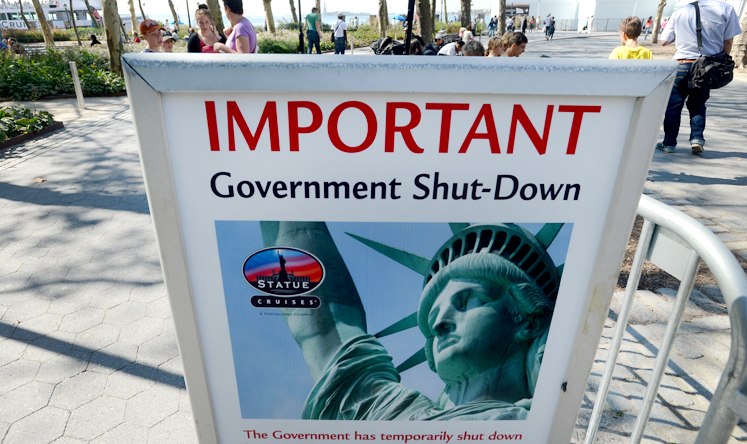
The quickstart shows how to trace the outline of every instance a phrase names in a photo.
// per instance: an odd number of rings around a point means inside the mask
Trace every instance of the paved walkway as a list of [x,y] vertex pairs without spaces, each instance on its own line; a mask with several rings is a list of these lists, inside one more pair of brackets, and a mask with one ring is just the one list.
[[[4,443],[195,443],[194,430],[148,209],[127,98],[87,99],[87,109],[79,113],[74,99],[38,102],[37,107],[48,109],[66,123],[66,129],[0,153],[0,441]],[[747,193],[737,192],[747,176],[747,152],[740,115],[744,114],[747,82],[738,82],[714,93],[709,105],[706,154],[696,157],[687,152],[655,153],[646,192],[702,220],[736,252],[747,256]],[[657,443],[692,442],[718,380],[729,350],[729,322],[717,288],[698,288],[689,306],[644,442]],[[665,289],[654,292],[639,292],[597,440],[606,443],[627,442],[673,300],[673,292]],[[572,440],[582,442],[620,303],[616,294]],[[610,36],[575,40],[574,48],[591,56],[610,51],[604,45],[615,45]],[[531,45],[540,53],[554,51],[557,41]],[[736,428],[733,442],[747,440],[747,433]]]
[[167,299],[145,193],[127,97],[106,99],[89,100],[91,109],[78,115],[74,99],[39,103],[38,107],[51,108],[66,121],[66,129],[0,153],[0,441],[6,444],[65,443],[190,443],[196,441]]

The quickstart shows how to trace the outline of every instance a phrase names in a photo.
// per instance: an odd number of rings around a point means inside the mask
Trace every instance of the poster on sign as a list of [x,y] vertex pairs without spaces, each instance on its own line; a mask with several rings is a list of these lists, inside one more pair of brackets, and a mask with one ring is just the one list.
[[[195,57],[128,54],[123,58],[148,194],[196,427],[201,443],[241,443],[358,441],[429,442],[568,442],[606,315],[676,67],[671,61],[510,60],[505,63],[457,58],[381,57],[310,58],[299,56],[214,57],[209,64]],[[443,79],[470,79],[445,92]]]

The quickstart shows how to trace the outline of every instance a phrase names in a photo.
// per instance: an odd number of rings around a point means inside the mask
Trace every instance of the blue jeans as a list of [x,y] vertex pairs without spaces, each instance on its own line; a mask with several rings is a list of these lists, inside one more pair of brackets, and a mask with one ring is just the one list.
[[315,47],[317,54],[321,54],[320,43],[320,38],[319,34],[315,31],[313,32],[307,31],[308,49],[308,54],[312,54],[312,48]]
[[706,123],[706,102],[710,95],[710,90],[706,88],[695,90],[690,90],[687,85],[691,63],[680,63],[665,114],[664,123],[664,130],[665,134],[663,145],[673,147],[677,145],[677,136],[680,128],[682,108],[686,104],[690,117],[690,143],[705,144],[703,134]]
[[345,37],[335,37],[335,54],[345,54],[346,41]]

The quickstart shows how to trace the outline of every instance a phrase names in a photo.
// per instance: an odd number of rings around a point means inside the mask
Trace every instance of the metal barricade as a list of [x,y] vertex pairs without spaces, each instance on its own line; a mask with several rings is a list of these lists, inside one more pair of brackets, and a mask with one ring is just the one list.
[[729,358],[696,439],[696,444],[715,444],[726,443],[739,419],[747,420],[747,323],[747,276],[729,249],[709,230],[694,219],[670,207],[644,195],[639,202],[638,214],[644,218],[644,222],[626,286],[624,298],[587,431],[585,444],[592,444],[599,425],[612,376],[643,267],[644,261],[648,260],[681,281],[673,308],[643,401],[630,442],[640,443],[654,403],[676,334],[681,322],[697,273],[701,260],[707,264],[715,279],[726,303],[731,325],[731,342]]

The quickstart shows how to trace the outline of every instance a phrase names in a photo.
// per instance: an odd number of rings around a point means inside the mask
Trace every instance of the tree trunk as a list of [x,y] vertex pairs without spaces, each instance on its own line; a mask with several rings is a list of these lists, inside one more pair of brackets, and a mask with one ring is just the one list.
[[94,28],[98,28],[102,27],[98,22],[95,16],[93,8],[90,5],[88,0],[84,0],[84,2],[91,18],[92,25]]
[[291,11],[292,15],[292,19],[294,23],[299,23],[300,26],[300,24],[299,19],[296,12],[294,0],[289,0],[290,2]]
[[106,31],[106,37],[110,60],[110,70],[117,75],[122,75],[122,63],[121,59],[123,52],[122,35],[120,34],[121,22],[117,7],[116,0],[102,0],[104,26]]
[[417,32],[424,40],[424,41],[429,43],[433,37],[432,21],[430,15],[430,4],[429,0],[416,0],[415,8],[418,14]]
[[215,24],[217,30],[222,33],[225,28],[222,18],[222,13],[223,11],[220,5],[219,0],[207,0],[207,4],[211,15]]
[[[71,19],[71,20],[74,30],[78,44],[78,46],[82,46],[82,45],[77,27],[75,20],[75,17],[72,4],[72,0],[69,0],[70,5],[70,9],[69,11]],[[65,8],[67,12],[67,7],[65,7]]]
[[471,0],[461,0],[461,26],[466,27],[471,25]]
[[660,0],[658,6],[653,26],[652,35],[652,44],[658,44],[658,36],[660,32],[661,26],[661,21],[664,9],[666,5],[666,0]]
[[[320,16],[320,22],[321,20],[322,13],[321,4],[321,0],[316,0],[315,5],[317,9]],[[321,30],[318,31],[321,32]]]
[[[138,0],[139,6],[140,11],[141,9],[141,14],[144,21],[145,19],[146,21],[147,17],[144,11],[142,4],[142,0]],[[211,14],[212,16],[212,12],[211,10]]]
[[130,42],[129,37],[124,26],[124,24],[122,20],[120,15],[120,20],[119,22],[120,26],[121,36],[123,36],[125,41],[128,43]]
[[379,38],[383,38],[386,37],[386,32],[388,28],[389,22],[388,17],[388,13],[386,0],[379,0],[379,6],[378,10],[379,18]]
[[436,7],[438,0],[430,0],[430,8],[431,28],[434,33],[436,32]]
[[134,0],[128,0],[129,12],[130,12],[131,20],[131,29],[130,31],[133,36],[133,41],[134,39],[134,33],[139,31],[138,30],[138,22],[135,9]]
[[33,28],[33,27],[29,22],[25,16],[23,9],[23,0],[19,0],[20,15],[26,26],[28,30],[34,29]]
[[265,15],[265,19],[267,24],[268,30],[271,34],[275,34],[276,30],[275,29],[274,17],[273,16],[271,4],[271,0],[263,0],[263,4]]
[[168,3],[171,11],[174,18],[174,25],[178,30],[178,27],[179,19],[177,14],[172,0],[168,0]]
[[442,10],[441,15],[442,15],[441,19],[444,23],[448,24],[448,16],[447,9],[446,0],[442,0]]
[[50,29],[39,0],[31,0],[34,7],[40,27],[42,31],[45,42],[46,48],[49,50],[54,49],[55,45],[54,44],[53,36]]
[[506,0],[500,0],[499,2],[498,17],[497,30],[499,36],[503,36],[506,31]]
[[734,38],[731,55],[737,67],[744,68],[747,64],[747,7],[744,7],[740,20],[740,26],[743,31],[740,35]]

